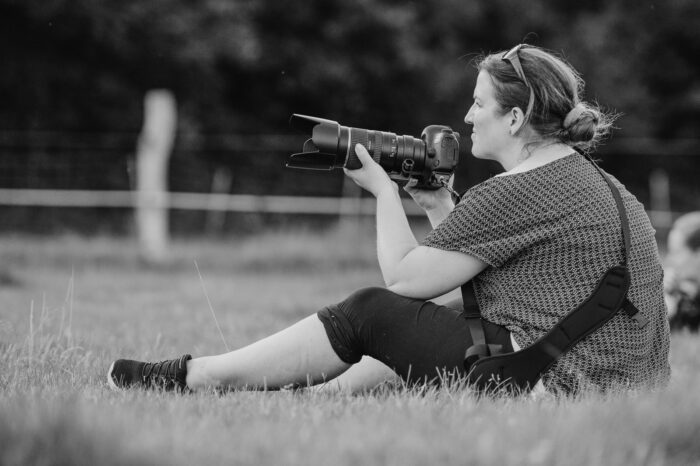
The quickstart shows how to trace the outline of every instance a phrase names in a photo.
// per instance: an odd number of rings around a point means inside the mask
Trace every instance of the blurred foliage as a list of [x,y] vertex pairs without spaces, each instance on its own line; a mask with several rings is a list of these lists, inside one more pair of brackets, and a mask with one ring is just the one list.
[[[316,114],[348,125],[416,135],[429,123],[447,124],[463,131],[462,119],[469,106],[475,74],[472,59],[479,54],[505,49],[524,41],[559,52],[579,70],[587,82],[587,98],[623,114],[616,135],[621,138],[643,137],[661,141],[677,138],[697,138],[700,121],[700,2],[696,0],[641,1],[623,0],[591,0],[575,2],[551,0],[432,0],[427,2],[386,0],[280,2],[273,0],[162,0],[109,2],[105,0],[0,0],[0,103],[0,130],[49,130],[67,132],[135,132],[140,128],[143,94],[147,89],[164,87],[174,90],[178,101],[181,158],[205,156],[213,163],[231,163],[225,151],[210,150],[216,134],[287,134],[290,113]],[[493,169],[469,159],[468,185]]]
[[700,112],[700,4],[695,0],[657,2],[621,0],[567,2],[544,0],[525,2],[514,0],[435,0],[428,2],[312,0],[292,3],[269,0],[164,0],[111,2],[96,0],[1,0],[0,7],[3,64],[1,125],[6,128],[84,129],[88,128],[131,129],[139,124],[140,95],[148,88],[167,87],[176,91],[188,129],[204,131],[271,132],[286,131],[287,116],[294,111],[331,116],[340,121],[414,132],[430,120],[458,123],[468,104],[474,72],[468,64],[474,53],[504,49],[523,40],[561,52],[580,70],[589,83],[589,97],[626,114],[625,131],[658,137],[695,136]]

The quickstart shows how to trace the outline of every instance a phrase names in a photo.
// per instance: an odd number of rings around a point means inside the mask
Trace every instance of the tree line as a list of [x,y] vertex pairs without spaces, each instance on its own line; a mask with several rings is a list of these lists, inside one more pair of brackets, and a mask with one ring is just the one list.
[[[228,153],[215,134],[259,135],[291,133],[286,121],[291,113],[318,115],[349,125],[416,135],[428,124],[446,124],[463,131],[462,119],[470,104],[476,72],[471,62],[477,55],[505,49],[523,41],[557,51],[580,71],[587,84],[586,98],[622,114],[610,150],[632,152],[626,139],[645,138],[664,148],[665,141],[697,139],[700,112],[700,5],[696,0],[645,1],[619,0],[568,2],[553,0],[468,0],[394,1],[386,0],[281,2],[272,0],[162,0],[109,2],[105,0],[0,0],[0,53],[3,71],[0,76],[0,131],[136,132],[142,121],[142,94],[153,88],[170,88],[178,99],[180,156],[209,164],[245,164]],[[491,169],[470,160],[465,163],[473,183]],[[115,177],[107,171],[94,176]]]

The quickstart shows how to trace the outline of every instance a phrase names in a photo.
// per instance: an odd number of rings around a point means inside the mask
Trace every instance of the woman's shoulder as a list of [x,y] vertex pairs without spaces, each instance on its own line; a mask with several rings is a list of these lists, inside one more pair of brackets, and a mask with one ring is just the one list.
[[578,154],[573,154],[527,171],[500,176],[494,176],[472,187],[463,195],[458,207],[465,208],[492,208],[496,207],[510,211],[525,214],[533,210],[538,211],[542,209],[550,210],[564,200],[571,198],[572,194],[586,190],[585,179],[596,172],[593,167],[586,167],[589,163]]
[[496,191],[503,189],[507,189],[514,186],[536,184],[539,182],[549,182],[553,179],[580,174],[583,171],[588,171],[586,166],[591,164],[576,152],[566,156],[528,170],[511,173],[503,173],[497,174],[475,185],[466,192],[491,190]]

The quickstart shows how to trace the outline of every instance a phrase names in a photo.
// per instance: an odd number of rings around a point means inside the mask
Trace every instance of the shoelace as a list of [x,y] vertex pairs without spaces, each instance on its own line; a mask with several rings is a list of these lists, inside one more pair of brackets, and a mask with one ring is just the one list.
[[180,361],[179,359],[174,359],[172,360],[166,360],[153,363],[147,363],[144,367],[142,373],[142,380],[147,384],[149,380],[154,382],[161,378],[165,383],[169,379],[178,384],[176,377],[177,371]]

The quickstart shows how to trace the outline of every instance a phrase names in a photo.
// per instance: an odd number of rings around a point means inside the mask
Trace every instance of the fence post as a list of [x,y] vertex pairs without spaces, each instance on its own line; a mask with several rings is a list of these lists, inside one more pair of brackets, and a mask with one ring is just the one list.
[[[233,172],[228,166],[220,165],[215,168],[212,179],[210,192],[214,194],[229,194],[231,190],[233,179]],[[227,214],[226,210],[209,209],[206,215],[206,231],[211,235],[221,234],[224,228]]]
[[169,90],[158,89],[148,91],[144,98],[144,120],[142,130],[138,139],[136,161],[136,222],[140,253],[146,261],[154,263],[162,262],[166,259],[168,242],[168,198],[167,175],[168,163],[175,137],[177,120],[176,103],[174,96]]
[[349,178],[346,175],[343,180],[341,199],[341,212],[339,220],[339,231],[348,237],[353,238],[359,241],[361,237],[362,223],[363,223],[361,211],[362,207],[362,189]]
[[666,171],[662,169],[656,169],[651,172],[649,177],[650,199],[650,204],[651,210],[650,215],[650,219],[654,228],[662,230],[665,235],[672,225],[672,217],[670,201],[670,182],[669,177]]

